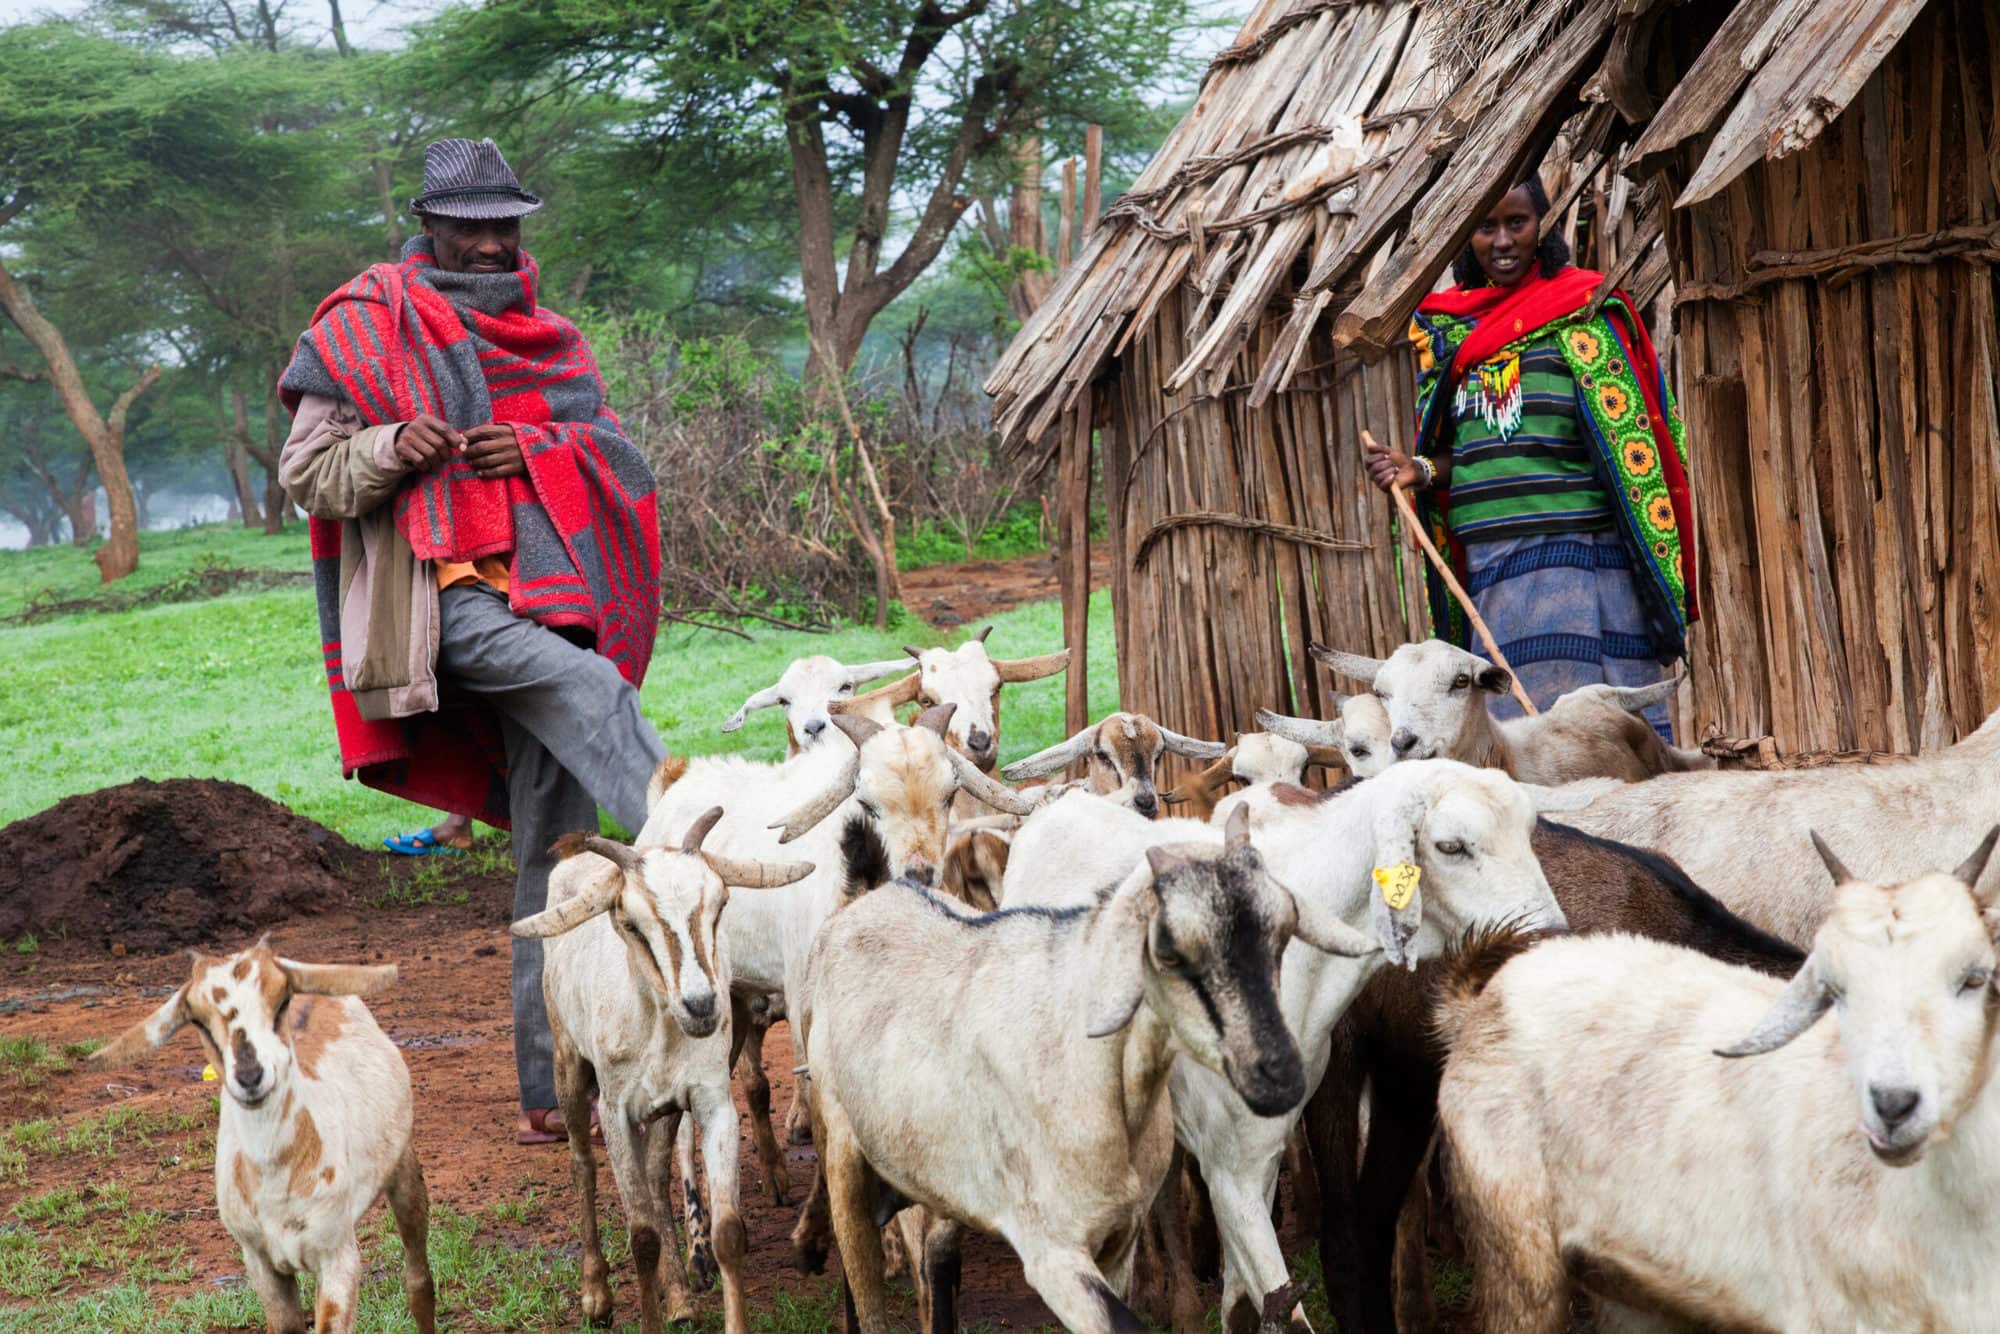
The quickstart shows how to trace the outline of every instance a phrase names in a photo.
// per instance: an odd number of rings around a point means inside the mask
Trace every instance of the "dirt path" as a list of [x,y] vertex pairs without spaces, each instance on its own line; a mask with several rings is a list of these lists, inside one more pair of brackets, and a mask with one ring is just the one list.
[[[928,567],[902,575],[903,601],[912,613],[939,629],[954,629],[1025,603],[1056,599],[1060,595],[1052,553],[1003,561],[979,561],[962,564]],[[1110,575],[1108,550],[1100,543],[1093,546],[1091,584],[1094,589],[1108,586]]]
[[[415,1087],[417,1140],[435,1206],[491,1217],[494,1204],[521,1201],[520,1220],[482,1226],[480,1242],[574,1250],[575,1201],[565,1146],[521,1147],[512,1143],[517,1094],[512,1054],[506,924],[512,899],[511,874],[494,874],[455,885],[469,896],[463,905],[329,915],[278,931],[273,943],[290,957],[330,961],[395,961],[402,971],[398,986],[370,1003],[385,1031],[404,1049]],[[118,959],[82,943],[0,957],[0,1040],[36,1037],[52,1047],[113,1034],[148,1012],[186,976],[185,955]],[[212,1087],[201,1082],[202,1052],[193,1036],[185,1033],[140,1067],[103,1074],[76,1069],[43,1077],[32,1088],[0,1075],[0,1127],[48,1118],[67,1127],[96,1120],[113,1107],[142,1114],[146,1125],[209,1124]],[[156,1302],[233,1284],[243,1275],[242,1259],[215,1217],[210,1131],[155,1131],[151,1147],[115,1159],[114,1177],[130,1192],[129,1209],[158,1211],[182,1235],[194,1261],[191,1281],[154,1286]],[[818,1297],[832,1280],[795,1273],[788,1241],[796,1209],[771,1205],[747,1130],[747,1111],[738,1088],[743,1123],[741,1196],[751,1244],[746,1276],[752,1312],[769,1307],[775,1296]],[[1049,1315],[1022,1280],[1019,1264],[1003,1244],[980,1237],[969,1247],[964,1270],[966,1324],[1021,1329],[1047,1324]],[[103,1168],[86,1156],[29,1154],[23,1176],[0,1186],[0,1217],[9,1216],[17,1203],[97,1177]],[[765,1047],[780,1131],[794,1088],[787,1031],[779,1025]],[[796,1199],[811,1180],[814,1161],[810,1146],[787,1151]],[[637,1295],[627,1270],[614,1275],[620,1322],[637,1319]],[[615,1217],[615,1189],[599,1149],[601,1208]],[[64,1297],[113,1284],[118,1275],[90,1274]],[[557,1328],[577,1325],[574,1293]]]

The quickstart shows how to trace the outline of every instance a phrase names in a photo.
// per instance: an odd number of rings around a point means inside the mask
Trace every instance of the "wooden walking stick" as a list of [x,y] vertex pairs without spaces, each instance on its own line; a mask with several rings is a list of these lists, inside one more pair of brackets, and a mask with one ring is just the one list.
[[[1472,627],[1493,663],[1509,673],[1512,693],[1528,716],[1538,716],[1539,712],[1527,695],[1518,677],[1499,648],[1489,629],[1447,561],[1433,543],[1418,516],[1406,488],[1398,481],[1390,486],[1390,494],[1403,520],[1446,585],[1462,606]],[[1379,447],[1371,433],[1365,429],[1360,433],[1364,446]]]

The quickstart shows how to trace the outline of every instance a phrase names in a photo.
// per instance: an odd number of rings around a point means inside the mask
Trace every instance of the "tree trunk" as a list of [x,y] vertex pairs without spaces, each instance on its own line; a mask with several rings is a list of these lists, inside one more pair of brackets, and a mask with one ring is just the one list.
[[95,555],[103,583],[110,583],[131,573],[138,564],[138,524],[136,504],[123,455],[124,422],[132,402],[159,378],[160,368],[154,365],[118,398],[108,421],[93,404],[73,358],[60,332],[46,319],[6,267],[0,261],[0,305],[43,357],[66,411],[88,447],[110,506],[111,538]]
[[[264,425],[265,443],[263,448],[250,451],[265,470],[264,509],[264,531],[268,536],[283,532],[289,501],[279,480],[279,464],[282,448],[282,439],[277,428],[283,408],[274,393],[267,396]],[[270,383],[276,385],[278,377],[272,376]]]
[[[1010,247],[1041,256],[1049,254],[1041,214],[1042,143],[1038,132],[1025,135],[1015,152],[1015,181],[1011,192],[1009,209]],[[1008,295],[1010,313],[1019,321],[1025,321],[1046,297],[1051,285],[1050,275],[1039,270],[1029,270],[1021,273]]]
[[225,446],[225,459],[235,493],[237,509],[244,527],[261,527],[264,522],[249,475],[248,465],[250,450],[246,395],[239,384],[230,388],[232,430]]

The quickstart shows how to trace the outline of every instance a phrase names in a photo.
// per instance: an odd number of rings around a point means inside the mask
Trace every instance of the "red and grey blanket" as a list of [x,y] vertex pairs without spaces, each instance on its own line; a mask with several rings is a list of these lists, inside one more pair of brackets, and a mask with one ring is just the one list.
[[[514,425],[527,476],[483,481],[462,458],[410,479],[395,499],[397,525],[420,559],[461,562],[511,550],[509,599],[514,612],[550,626],[581,628],[634,686],[642,681],[654,643],[660,608],[660,551],[654,478],[608,404],[594,358],[576,325],[537,303],[538,269],[524,252],[517,271],[498,274],[451,273],[437,268],[427,237],[418,237],[398,263],[373,266],[322,301],[280,382],[281,398],[293,410],[306,393],[345,399],[371,424],[402,422],[428,411],[462,430],[492,421]],[[492,720],[468,709],[380,722],[360,718],[341,671],[339,609],[340,523],[313,518],[311,533],[322,633],[344,772],[415,801],[505,824],[505,799]]]

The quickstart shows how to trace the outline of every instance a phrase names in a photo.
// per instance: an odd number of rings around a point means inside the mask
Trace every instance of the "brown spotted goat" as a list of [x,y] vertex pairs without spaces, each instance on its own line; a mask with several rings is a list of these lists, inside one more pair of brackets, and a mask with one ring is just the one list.
[[250,949],[222,958],[195,954],[188,981],[147,1018],[112,1041],[92,1058],[99,1067],[124,1064],[165,1043],[183,1027],[194,1026],[220,1077],[223,1093],[215,1158],[219,1217],[237,1242],[272,1334],[303,1334],[308,1325],[296,1288],[296,1275],[311,1272],[318,1280],[316,1326],[319,1334],[346,1334],[354,1328],[362,1269],[355,1224],[385,1194],[404,1247],[404,1283],[411,1315],[421,1334],[434,1331],[434,1288],[427,1257],[428,1196],[412,1141],[411,1085],[405,1062],[359,998],[394,983],[396,967],[316,965],[280,958],[268,947],[268,936]]

